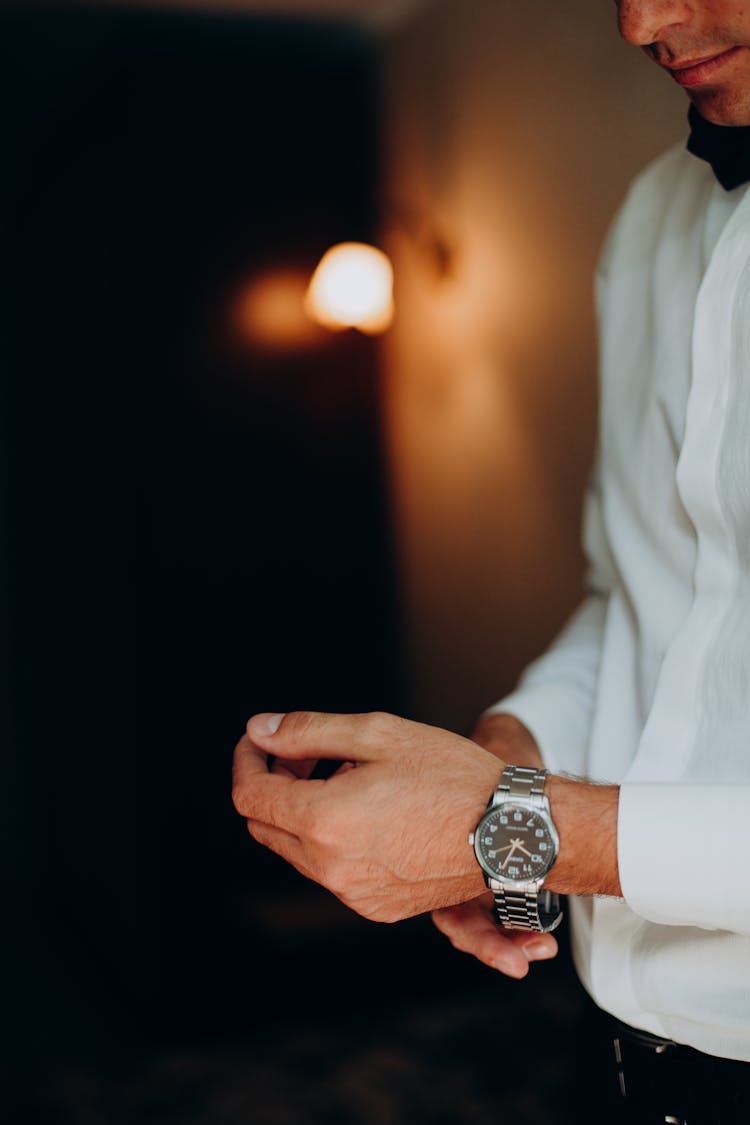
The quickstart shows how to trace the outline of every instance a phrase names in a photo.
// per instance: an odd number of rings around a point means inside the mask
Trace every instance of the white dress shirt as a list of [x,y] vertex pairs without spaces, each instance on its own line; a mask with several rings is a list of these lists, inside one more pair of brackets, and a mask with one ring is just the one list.
[[584,984],[598,1004],[625,1022],[715,1055],[750,1060],[750,193],[744,185],[727,194],[708,166],[679,147],[660,157],[636,180],[613,226],[597,275],[601,376],[600,458],[586,511],[585,532],[592,592],[548,652],[528,668],[515,692],[490,710],[514,713],[534,734],[549,769],[620,783],[618,858],[624,899],[571,899],[575,964]]

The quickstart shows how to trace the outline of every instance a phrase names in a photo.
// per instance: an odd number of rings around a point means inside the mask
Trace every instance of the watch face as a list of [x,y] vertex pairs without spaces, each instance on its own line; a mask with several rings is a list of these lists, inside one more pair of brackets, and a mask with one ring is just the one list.
[[557,839],[546,817],[524,806],[508,803],[488,811],[479,823],[475,833],[475,849],[480,865],[493,878],[505,881],[524,883],[540,879],[550,868],[557,852]]

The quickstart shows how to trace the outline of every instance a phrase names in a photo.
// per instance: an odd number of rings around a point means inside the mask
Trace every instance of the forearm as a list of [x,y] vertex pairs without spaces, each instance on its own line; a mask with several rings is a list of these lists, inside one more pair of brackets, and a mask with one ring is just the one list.
[[[621,896],[617,857],[618,787],[600,785],[549,775],[547,789],[552,814],[560,839],[560,853],[546,881],[547,886],[558,893],[587,895],[596,894]],[[540,750],[529,731],[514,715],[501,713],[483,716],[472,736],[473,740],[509,764],[536,767],[543,765]]]
[[544,884],[551,890],[563,894],[622,896],[617,855],[617,833],[619,790],[617,786],[601,785],[554,776],[549,776],[546,787],[552,815],[560,840],[559,854]]

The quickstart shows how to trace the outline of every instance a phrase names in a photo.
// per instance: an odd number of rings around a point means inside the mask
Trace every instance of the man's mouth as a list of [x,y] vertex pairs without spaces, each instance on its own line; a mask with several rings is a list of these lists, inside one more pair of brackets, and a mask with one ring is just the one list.
[[722,69],[732,61],[736,54],[741,51],[742,47],[733,47],[723,51],[706,57],[684,60],[677,64],[672,64],[665,67],[678,84],[686,87],[709,83],[718,77]]

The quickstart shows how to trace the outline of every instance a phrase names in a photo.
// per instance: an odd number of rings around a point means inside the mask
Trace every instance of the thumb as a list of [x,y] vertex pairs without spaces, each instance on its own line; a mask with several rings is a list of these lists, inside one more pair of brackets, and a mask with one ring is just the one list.
[[247,734],[255,745],[277,757],[289,759],[326,758],[357,762],[373,761],[387,757],[394,753],[396,743],[403,737],[401,726],[404,721],[390,715],[380,714],[343,715],[314,712],[292,712],[285,714],[262,713],[252,717],[247,724]]

